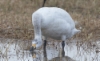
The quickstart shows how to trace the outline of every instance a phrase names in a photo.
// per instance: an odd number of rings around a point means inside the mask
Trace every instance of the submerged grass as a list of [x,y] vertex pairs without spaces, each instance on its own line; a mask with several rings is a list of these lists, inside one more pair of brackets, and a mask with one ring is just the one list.
[[[33,12],[42,6],[42,2],[44,1],[40,0],[0,0],[0,37],[7,38],[25,39],[33,39],[34,35],[34,31],[31,20],[31,16]],[[69,13],[72,17],[75,20],[79,22],[79,26],[78,24],[77,28],[80,28],[81,26],[81,30],[82,32],[74,37],[78,38],[76,37],[83,39],[83,41],[87,41],[91,39],[95,39],[96,40],[100,39],[100,1],[98,0],[47,0],[45,6],[55,7],[59,7],[64,9],[69,12]]]

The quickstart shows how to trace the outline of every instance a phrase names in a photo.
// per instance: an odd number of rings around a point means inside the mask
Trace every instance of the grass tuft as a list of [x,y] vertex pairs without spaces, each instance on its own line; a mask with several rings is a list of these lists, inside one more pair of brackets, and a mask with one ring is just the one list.
[[[40,0],[0,0],[0,37],[7,38],[25,39],[33,39],[34,36],[32,23],[31,20],[31,16],[33,12],[42,6],[42,2],[44,1]],[[100,1],[98,0],[58,0],[60,1],[56,0],[47,0],[46,4],[45,5],[45,6],[52,7],[59,7],[64,9],[69,12],[70,16],[71,15],[73,19],[78,21],[79,22],[79,26],[76,28],[80,28],[81,27],[82,32],[78,35],[76,35],[77,38],[81,38],[85,40],[86,41],[90,40],[91,39],[96,39],[96,40],[100,39]]]

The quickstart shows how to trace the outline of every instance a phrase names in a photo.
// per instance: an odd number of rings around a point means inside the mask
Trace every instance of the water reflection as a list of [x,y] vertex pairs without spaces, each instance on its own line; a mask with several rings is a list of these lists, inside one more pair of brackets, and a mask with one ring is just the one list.
[[[13,39],[2,39],[1,37],[0,42],[0,61],[15,61],[13,60],[18,61],[46,61],[46,59],[49,61],[62,61],[67,60],[72,61],[76,60],[77,61],[100,61],[100,52],[96,52],[96,51],[100,51],[100,42],[95,42],[95,44],[94,42],[95,46],[92,46],[88,47],[88,46],[84,44],[80,47],[77,47],[78,44],[74,42],[75,43],[70,43],[66,44],[64,51],[65,49],[65,53],[66,57],[62,58],[61,55],[61,43],[59,42],[48,42],[46,49],[47,55],[47,57],[44,57],[43,52],[43,48],[40,49],[35,51],[33,54],[33,57],[31,54],[29,50],[29,48],[31,45],[31,41],[24,41]],[[35,55],[37,56],[34,56]]]
[[[33,61],[76,61],[71,58],[67,56],[63,57],[58,56],[60,55],[60,53],[58,50],[57,52],[59,52],[59,53],[53,52],[57,49],[50,50],[49,51],[47,47],[47,57],[44,57],[42,52],[44,51],[39,52],[41,51],[39,50],[40,51],[36,50],[36,51],[32,53],[33,57]],[[49,48],[50,48],[50,47],[49,46]]]

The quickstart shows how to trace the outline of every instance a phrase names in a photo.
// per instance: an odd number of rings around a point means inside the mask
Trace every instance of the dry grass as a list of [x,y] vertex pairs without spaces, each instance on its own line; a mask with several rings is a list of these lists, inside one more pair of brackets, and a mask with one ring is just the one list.
[[[42,0],[0,0],[0,37],[7,38],[25,39],[33,39],[34,34],[33,31],[33,27],[31,21],[31,16],[33,12],[42,6]],[[78,21],[80,25],[78,25],[82,27],[82,32],[78,35],[75,36],[81,38],[85,41],[92,39],[100,39],[100,1],[98,0],[47,0],[45,7],[46,6],[53,6],[51,7],[56,6],[62,8],[69,12],[73,19]]]

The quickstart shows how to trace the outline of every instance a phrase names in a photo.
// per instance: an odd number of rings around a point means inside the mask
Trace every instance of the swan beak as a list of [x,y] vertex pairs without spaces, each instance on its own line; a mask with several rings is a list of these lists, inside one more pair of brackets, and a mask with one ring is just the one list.
[[34,55],[31,57],[36,58],[36,54],[32,54]]
[[32,44],[32,46],[35,50],[36,48],[36,44]]
[[30,48],[30,52],[33,52],[36,48],[36,44],[32,44],[32,47]]

